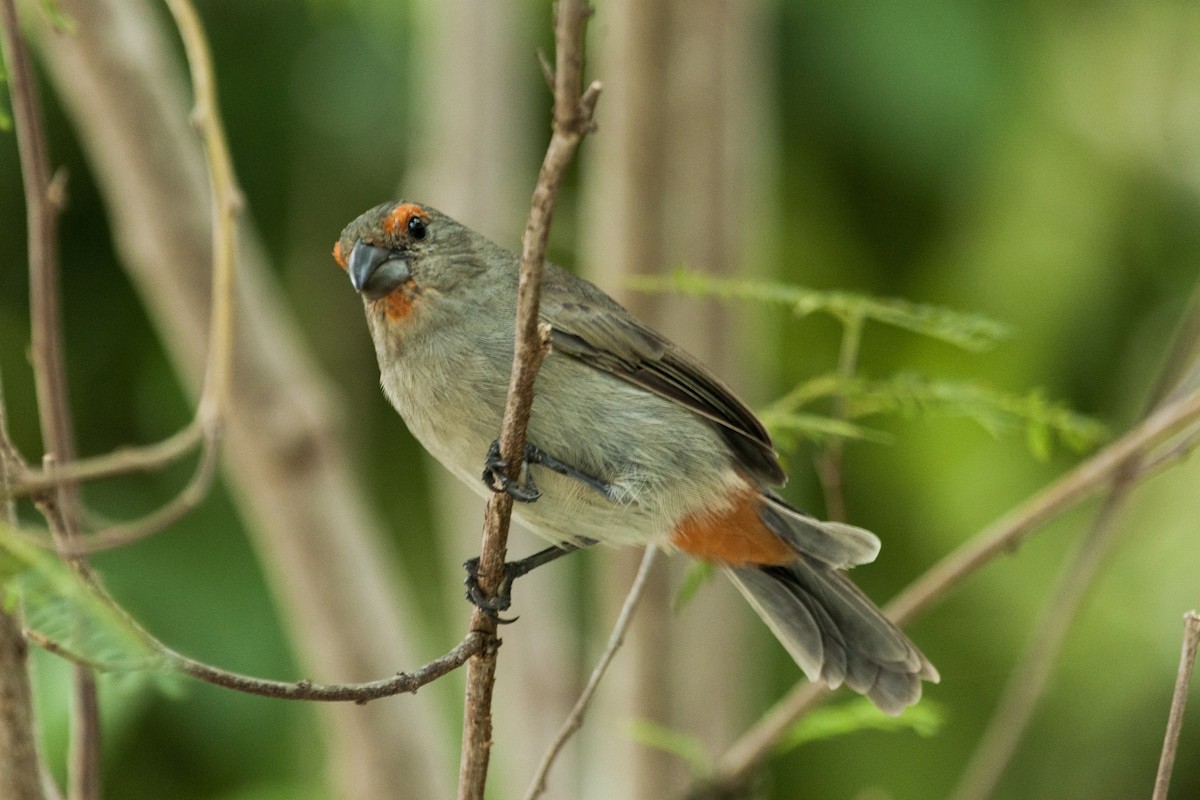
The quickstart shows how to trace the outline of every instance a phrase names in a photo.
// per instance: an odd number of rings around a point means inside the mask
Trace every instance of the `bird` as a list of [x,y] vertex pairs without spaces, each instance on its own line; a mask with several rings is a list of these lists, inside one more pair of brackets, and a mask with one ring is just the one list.
[[332,254],[361,298],[378,362],[382,389],[415,438],[447,469],[482,496],[505,491],[514,497],[514,518],[553,544],[528,558],[508,564],[500,599],[491,601],[475,588],[467,595],[489,614],[507,607],[512,579],[534,567],[591,544],[659,546],[720,566],[809,679],[835,688],[843,684],[869,698],[883,712],[894,716],[921,698],[923,681],[939,682],[938,670],[847,576],[845,570],[875,560],[881,541],[869,531],[843,522],[822,521],[789,504],[777,491],[787,479],[766,429],[743,401],[698,360],[642,322],[595,285],[554,264],[544,264],[539,319],[549,327],[550,348],[537,375],[521,476],[510,481],[497,444],[513,359],[519,256],[428,205],[395,199],[366,211],[344,227]]

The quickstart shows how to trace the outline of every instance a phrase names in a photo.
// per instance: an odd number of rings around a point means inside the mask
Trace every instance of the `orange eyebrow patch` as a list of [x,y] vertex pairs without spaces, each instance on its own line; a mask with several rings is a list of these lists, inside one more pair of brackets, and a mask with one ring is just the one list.
[[342,253],[340,240],[335,243],[332,252],[333,258],[343,271],[347,271],[347,263]]
[[756,508],[757,493],[749,488],[733,498],[733,506],[712,512],[701,512],[687,516],[677,525],[671,535],[672,544],[692,556],[723,565],[773,565],[790,563],[796,560],[797,554],[784,540],[766,527],[759,517]]
[[429,221],[429,215],[418,204],[406,203],[398,206],[384,219],[382,227],[387,234],[394,235],[405,232],[410,219],[415,216],[425,221]]

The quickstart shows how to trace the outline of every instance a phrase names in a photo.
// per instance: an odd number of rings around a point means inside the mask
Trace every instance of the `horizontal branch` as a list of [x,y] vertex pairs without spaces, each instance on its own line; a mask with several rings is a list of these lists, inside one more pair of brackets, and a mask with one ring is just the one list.
[[[486,639],[481,634],[473,632],[446,654],[410,672],[397,673],[391,677],[366,682],[339,684],[321,684],[306,680],[291,682],[264,679],[224,670],[177,653],[139,629],[147,644],[165,659],[171,669],[205,683],[243,693],[276,699],[324,702],[353,702],[359,704],[404,693],[414,693],[421,687],[455,670],[482,651]],[[94,664],[38,631],[26,629],[25,636],[27,640],[47,651],[76,663],[101,668],[99,663]]]
[[59,483],[67,481],[77,483],[94,481],[133,473],[154,471],[165,468],[201,444],[205,436],[197,416],[185,427],[162,441],[143,446],[122,448],[107,454],[73,461],[56,467],[52,472],[30,468],[22,464],[17,468],[8,491],[11,497],[22,498],[52,489]]
[[442,656],[410,672],[401,672],[389,678],[360,683],[340,684],[320,684],[309,681],[285,682],[261,679],[222,670],[172,652],[170,657],[181,672],[200,681],[240,692],[278,699],[329,702],[352,702],[364,704],[370,701],[405,693],[414,693],[421,687],[457,669],[482,650],[485,639],[481,634],[473,632],[467,635],[462,642]]

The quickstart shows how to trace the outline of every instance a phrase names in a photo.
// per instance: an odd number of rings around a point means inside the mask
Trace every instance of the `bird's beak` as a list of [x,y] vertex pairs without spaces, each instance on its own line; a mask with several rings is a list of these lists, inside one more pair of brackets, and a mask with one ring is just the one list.
[[371,300],[377,300],[393,291],[412,277],[406,260],[394,251],[366,244],[359,240],[354,245],[349,256],[347,269],[353,288]]

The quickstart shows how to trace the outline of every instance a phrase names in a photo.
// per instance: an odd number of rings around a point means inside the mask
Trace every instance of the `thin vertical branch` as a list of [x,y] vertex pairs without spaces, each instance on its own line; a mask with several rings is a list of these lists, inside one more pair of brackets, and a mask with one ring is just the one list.
[[591,675],[588,682],[557,735],[545,754],[535,774],[525,800],[535,800],[546,791],[549,771],[568,740],[582,727],[584,717],[595,693],[608,668],[624,641],[625,635],[641,598],[653,565],[659,551],[657,545],[651,545],[646,548],[641,564],[617,618],[605,649]]
[[1180,663],[1174,688],[1165,737],[1151,800],[1166,800],[1177,751],[1179,737],[1182,728],[1183,718],[1200,640],[1200,615],[1195,611],[1189,611],[1184,615],[1185,627]]
[[[7,610],[0,607],[0,797],[15,800],[44,800],[35,734],[35,722],[27,662],[27,644],[22,634],[19,609]],[[15,506],[9,495],[14,470],[17,465],[17,457],[8,435],[2,380],[0,383],[0,525],[15,529],[17,522]]]
[[206,376],[197,414],[210,439],[215,439],[228,398],[233,355],[234,282],[236,273],[237,223],[243,204],[243,198],[237,183],[220,114],[211,56],[202,24],[190,0],[166,0],[182,38],[190,71],[194,98],[192,119],[203,140],[212,193],[213,289],[212,293],[209,356]]
[[[13,114],[25,192],[29,264],[32,365],[47,466],[68,463],[76,457],[62,335],[57,240],[57,220],[64,196],[63,181],[51,178],[49,157],[31,62],[21,34],[13,0],[0,0],[0,13],[11,91]],[[73,676],[74,711],[71,724],[68,796],[73,800],[93,800],[100,796],[100,726],[95,676],[85,667],[75,666]],[[61,482],[56,492],[43,496],[39,504],[48,518],[57,547],[66,554],[79,527],[80,504],[77,484],[69,481]],[[68,560],[82,572],[87,570],[81,557],[68,556]]]
[[[513,366],[500,438],[500,453],[509,465],[509,476],[515,480],[520,472],[536,374],[548,348],[548,332],[537,325],[541,275],[557,191],[579,142],[592,126],[592,116],[601,86],[593,82],[581,96],[584,25],[591,11],[583,0],[561,0],[556,10],[555,36],[556,50],[555,97],[551,138],[535,187],[524,237],[518,289],[516,331]],[[470,629],[484,635],[487,641],[481,654],[471,660],[468,670],[459,789],[459,800],[483,800],[492,740],[491,701],[495,678],[497,648],[496,621],[477,609],[472,613]],[[504,493],[493,495],[487,506],[479,567],[479,584],[486,596],[495,593],[502,575],[513,498]]]
[[[844,455],[845,441],[840,437],[832,437],[817,458],[817,472],[824,494],[826,515],[830,520],[845,521],[847,517],[844,483]],[[843,333],[839,353],[838,376],[848,383],[857,371],[864,319],[861,312],[842,315]],[[847,415],[847,404],[845,394],[840,390],[834,400],[832,413],[833,419],[844,420]]]

